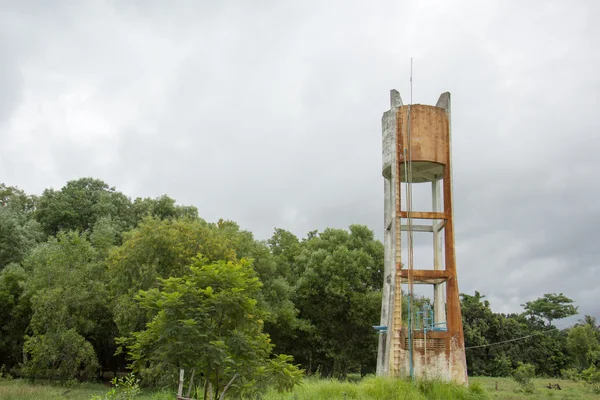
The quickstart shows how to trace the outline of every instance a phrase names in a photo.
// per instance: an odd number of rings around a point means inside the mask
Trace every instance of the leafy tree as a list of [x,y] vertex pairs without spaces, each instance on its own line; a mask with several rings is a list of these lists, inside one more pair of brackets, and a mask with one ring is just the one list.
[[[155,315],[143,331],[134,332],[128,346],[133,369],[147,379],[155,380],[159,377],[168,375],[173,379],[180,367],[199,372],[205,379],[204,398],[207,398],[209,383],[214,391],[214,398],[218,398],[219,393],[236,374],[240,377],[235,386],[238,390],[259,384],[256,380],[271,365],[269,358],[272,348],[268,335],[262,332],[265,311],[258,306],[257,296],[262,284],[246,259],[238,262],[226,261],[211,262],[206,258],[198,257],[189,269],[189,274],[178,278],[160,279],[161,287],[141,292],[136,298],[144,308]],[[288,380],[297,380],[300,372],[284,361],[282,367],[292,375]]]
[[36,201],[36,197],[28,195],[22,190],[17,187],[11,186],[7,186],[3,183],[0,183],[0,207],[2,208],[6,207],[26,213],[32,212],[35,208]]
[[17,366],[22,360],[22,348],[24,341],[25,332],[31,317],[30,306],[27,300],[22,296],[27,275],[24,269],[16,264],[11,264],[0,272],[0,309],[0,363],[9,369]]
[[34,206],[34,200],[18,188],[10,187],[0,184],[0,270],[11,263],[19,263],[35,245],[45,239],[40,226],[36,221],[31,219],[31,212]]
[[298,237],[288,231],[277,228],[272,236],[267,242],[270,250],[276,259],[277,271],[279,275],[289,281],[291,280],[297,268],[295,264],[295,260],[301,250],[301,246]]
[[477,290],[474,295],[461,294],[461,310],[463,322],[463,328],[466,347],[475,347],[467,350],[466,355],[469,372],[474,375],[488,375],[488,362],[487,355],[489,348],[475,346],[485,346],[489,345],[492,334],[491,330],[496,326],[494,319],[496,319],[490,307],[489,301],[485,300],[485,296],[481,295]]
[[319,235],[315,235],[303,242],[301,250],[294,261],[295,265],[293,272],[296,276],[294,302],[299,311],[299,318],[310,322],[311,328],[306,328],[297,344],[294,355],[311,368],[318,365],[338,376],[345,376],[351,369],[367,371],[375,365],[377,338],[372,326],[376,324],[380,309],[383,260],[383,245],[373,237],[373,232],[364,226],[352,225],[349,231],[334,229],[327,229]]
[[576,367],[580,371],[592,365],[600,364],[600,344],[592,325],[587,324],[585,325],[576,326],[569,330],[567,341],[567,347],[569,355],[571,356]]
[[150,198],[136,198],[132,204],[132,209],[135,226],[147,216],[151,216],[158,219],[172,219],[185,218],[198,219],[198,211],[196,207],[192,206],[180,206],[176,205],[176,201],[165,194],[154,199]]
[[126,336],[134,331],[142,329],[150,316],[143,312],[134,298],[140,290],[147,290],[158,287],[158,278],[180,277],[186,274],[189,266],[196,255],[201,252],[210,261],[226,260],[233,261],[236,257],[235,252],[228,243],[218,236],[216,230],[203,220],[160,220],[147,216],[137,228],[124,234],[123,244],[112,252],[108,261],[108,268],[111,279],[111,295],[113,299],[114,316],[121,335]]
[[600,341],[600,325],[598,325],[598,321],[597,321],[596,317],[589,315],[585,315],[584,318],[579,320],[577,324],[579,326],[583,325],[583,326],[587,325],[590,326],[597,336],[599,341]]
[[572,305],[573,300],[563,295],[564,294],[547,293],[541,298],[522,304],[525,310],[525,314],[535,319],[544,319],[548,321],[548,325],[551,325],[554,320],[566,318],[570,316],[577,315],[578,311],[578,307]]
[[[89,368],[95,369],[97,365],[97,353],[105,360],[113,356],[110,341],[113,334],[112,316],[109,308],[106,269],[97,252],[87,239],[87,235],[74,232],[60,232],[56,238],[51,237],[47,243],[37,247],[24,262],[24,267],[29,276],[22,297],[31,303],[31,318],[28,329],[30,333],[25,343],[24,351],[28,358],[23,371],[30,376],[46,376],[50,373],[46,369],[58,368],[65,374],[70,371],[74,373],[73,378],[83,376],[71,367],[58,367],[52,357],[48,360],[46,352],[76,351],[64,347],[71,338],[80,344],[84,341],[89,344],[83,347],[83,353],[73,353],[73,357],[80,357],[88,363]],[[90,372],[86,368],[85,377]]]
[[276,261],[266,244],[254,240],[251,233],[240,230],[238,225],[230,221],[221,220],[216,224],[210,224],[200,219],[188,219],[160,220],[147,216],[135,230],[125,234],[123,245],[115,249],[109,258],[109,270],[112,278],[111,287],[114,303],[115,319],[121,335],[127,335],[136,330],[142,329],[150,316],[141,310],[134,298],[138,291],[158,287],[158,278],[180,277],[186,274],[189,265],[197,254],[202,253],[209,261],[249,259],[263,285],[257,299],[268,312],[265,318],[266,331],[274,336],[273,340],[278,346],[278,352],[285,351],[285,347],[279,345],[297,325],[296,316],[297,312],[290,298],[292,289],[286,280],[278,274]]
[[73,329],[59,329],[45,334],[26,338],[23,350],[29,357],[23,362],[22,373],[31,378],[51,379],[65,382],[74,379],[84,381],[93,378],[99,365],[92,345]]
[[[520,362],[532,364],[540,374],[551,376],[558,376],[561,370],[567,367],[568,361],[565,356],[566,334],[551,326],[544,326],[538,319],[532,320],[527,318],[524,314],[518,315],[514,314],[508,315],[492,313],[489,302],[477,290],[474,295],[461,294],[461,302],[466,351],[467,367],[470,374],[475,375],[498,376],[507,376]],[[512,341],[516,338],[523,338],[516,341]]]
[[121,232],[132,224],[132,216],[130,211],[131,203],[128,197],[101,180],[90,178],[82,178],[77,180],[69,181],[61,190],[46,189],[39,198],[35,215],[46,233],[50,235],[55,235],[61,230],[67,231],[71,230],[90,231],[98,220],[105,215],[111,217],[119,224]]

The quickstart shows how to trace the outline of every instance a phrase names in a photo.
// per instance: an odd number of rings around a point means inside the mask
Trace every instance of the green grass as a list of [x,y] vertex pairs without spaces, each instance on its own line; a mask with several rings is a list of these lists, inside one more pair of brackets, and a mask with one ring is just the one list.
[[394,400],[399,399],[414,400],[444,400],[448,399],[467,400],[474,400],[487,399],[488,397],[484,391],[480,389],[479,385],[475,385],[470,388],[458,385],[439,382],[420,382],[415,384],[402,380],[372,377],[368,377],[358,382],[341,382],[336,380],[316,379],[307,379],[291,393],[281,394],[274,392],[268,392],[263,400],[332,400],[336,399],[345,400]]
[[[470,384],[476,383],[480,384],[486,391],[489,395],[490,399],[501,399],[505,400],[514,399],[576,399],[600,399],[600,395],[593,393],[590,386],[583,383],[553,378],[537,378],[532,380],[535,387],[535,394],[529,395],[518,392],[519,386],[513,379],[507,378],[479,377],[469,377]],[[562,390],[552,390],[545,388],[549,383],[554,384],[559,384]],[[494,390],[498,382],[498,391]]]
[[[110,387],[106,385],[86,383],[82,384],[77,384],[67,387],[56,384],[46,383],[38,383],[32,384],[25,380],[17,379],[12,380],[0,379],[0,400],[90,400],[93,395],[102,395],[109,391]],[[144,392],[137,398],[140,400],[170,400],[170,397],[159,393],[152,393]]]
[[[359,381],[342,381],[312,378],[308,378],[291,393],[280,394],[273,391],[265,394],[264,400],[371,400],[417,399],[421,400],[452,399],[462,400],[507,399],[600,399],[600,395],[592,393],[591,388],[581,383],[557,379],[534,379],[535,393],[531,395],[519,393],[519,386],[514,380],[507,378],[471,377],[469,388],[457,385],[439,382],[421,382],[413,384],[406,381],[382,378],[367,377]],[[24,380],[0,380],[0,400],[88,400],[95,394],[103,394],[110,390],[109,386],[98,384],[78,384],[68,387],[43,383],[32,384]],[[152,393],[147,391],[138,396],[138,400],[174,400],[173,394]],[[563,390],[550,390],[545,387],[549,383],[559,383]],[[496,381],[499,385],[496,392]]]

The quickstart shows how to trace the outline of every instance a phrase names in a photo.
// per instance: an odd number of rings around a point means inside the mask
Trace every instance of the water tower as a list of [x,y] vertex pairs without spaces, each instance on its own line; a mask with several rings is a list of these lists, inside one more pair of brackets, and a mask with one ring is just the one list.
[[[380,332],[377,367],[377,375],[418,378],[435,378],[466,384],[468,383],[455,256],[452,193],[451,149],[451,109],[450,92],[443,93],[435,106],[418,104],[403,105],[400,93],[391,90],[391,107],[382,116],[383,163],[382,172],[384,178],[385,206],[384,228],[385,262],[380,326],[374,327]],[[414,266],[413,245],[414,235],[431,234],[432,264]],[[431,302],[417,305],[413,298],[415,285],[433,285],[433,298]],[[412,204],[412,189],[417,186],[429,185],[431,189],[431,201],[424,204]],[[408,254],[403,261],[403,252]]]

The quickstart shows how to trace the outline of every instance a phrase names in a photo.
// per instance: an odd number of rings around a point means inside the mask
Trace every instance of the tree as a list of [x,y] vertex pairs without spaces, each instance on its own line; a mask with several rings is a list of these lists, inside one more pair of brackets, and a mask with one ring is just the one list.
[[198,219],[198,211],[196,207],[192,206],[181,206],[177,205],[175,200],[166,195],[162,195],[154,199],[150,198],[136,198],[132,204],[132,209],[134,221],[134,225],[136,225],[146,217],[151,216],[158,219],[170,219],[185,218]]
[[24,362],[21,372],[26,376],[33,378],[52,379],[64,382],[74,379],[85,381],[93,378],[99,365],[92,345],[73,329],[65,329],[61,328],[41,335],[31,337],[27,336],[23,350],[29,356]]
[[35,215],[36,219],[42,226],[45,232],[50,235],[55,235],[62,230],[67,231],[71,230],[90,231],[98,220],[104,216],[110,216],[119,226],[121,231],[132,225],[131,203],[129,198],[106,183],[100,180],[91,178],[82,178],[77,180],[69,181],[61,190],[46,189],[39,198]]
[[486,347],[476,347],[489,345],[493,335],[491,331],[495,327],[494,315],[490,307],[489,301],[485,300],[485,296],[476,291],[474,295],[461,294],[461,310],[463,325],[465,343],[465,347],[474,347],[466,352],[467,364],[469,373],[476,375],[488,375],[490,363],[487,356],[489,349]]
[[262,332],[263,322],[266,312],[258,306],[257,296],[262,285],[247,260],[210,262],[199,255],[194,261],[187,275],[177,278],[160,279],[161,287],[141,292],[136,298],[144,309],[149,310],[154,316],[144,330],[133,333],[131,340],[124,339],[120,342],[127,345],[133,369],[146,379],[156,381],[159,377],[167,375],[173,380],[180,367],[195,372],[204,379],[204,399],[209,392],[209,383],[214,391],[214,399],[218,398],[219,393],[236,374],[240,380],[234,385],[238,390],[249,389],[259,383],[262,376],[269,368],[278,365],[291,375],[288,380],[297,381],[301,372],[288,363],[271,363],[270,356],[272,346],[267,335]]
[[[56,238],[51,237],[48,242],[35,248],[23,264],[28,276],[21,298],[27,300],[31,305],[31,318],[23,350],[27,358],[24,363],[23,374],[34,377],[59,377],[50,370],[60,369],[60,379],[78,378],[85,379],[98,367],[97,354],[105,360],[112,355],[110,342],[114,333],[111,313],[109,308],[106,269],[98,253],[87,239],[87,235],[76,232],[60,232]],[[83,376],[79,367],[69,364],[79,359],[85,363]],[[61,357],[65,358],[76,357],[72,360],[60,361]],[[59,354],[67,352],[64,357]]]
[[467,367],[470,374],[474,375],[497,376],[508,376],[513,369],[518,367],[518,362],[532,364],[540,374],[551,376],[559,376],[561,369],[566,367],[568,361],[565,356],[566,334],[552,327],[547,327],[535,320],[527,319],[524,314],[512,314],[508,315],[493,313],[489,302],[476,290],[474,295],[461,294],[461,304],[466,351]]
[[579,320],[577,325],[589,325],[592,329],[593,331],[598,332],[600,331],[600,326],[598,325],[596,317],[589,315],[585,315],[584,318]]
[[36,197],[28,195],[22,190],[17,187],[13,186],[7,186],[3,183],[0,183],[0,207],[7,207],[12,209],[21,211],[25,213],[30,213],[35,209]]
[[12,263],[20,263],[34,246],[38,243],[45,239],[40,225],[30,217],[34,206],[34,200],[31,196],[27,196],[22,190],[14,187],[8,187],[0,183],[0,270]]
[[570,316],[577,315],[578,311],[578,307],[572,305],[573,301],[562,294],[548,293],[541,298],[522,304],[525,310],[525,314],[534,319],[544,319],[548,321],[548,325],[551,325],[554,320],[566,318]]
[[147,290],[158,287],[158,278],[181,277],[187,273],[188,267],[196,255],[200,253],[210,261],[236,261],[245,258],[251,263],[263,285],[257,299],[268,312],[265,318],[265,330],[271,334],[279,352],[285,350],[284,340],[287,340],[287,333],[293,331],[297,327],[296,310],[291,299],[292,289],[286,280],[278,274],[276,260],[265,243],[257,242],[250,232],[242,231],[234,222],[221,220],[215,224],[210,224],[201,219],[174,219],[160,220],[147,216],[136,229],[124,235],[123,245],[115,249],[109,257],[109,271],[112,279],[111,286],[115,315],[115,320],[121,335],[127,336],[134,331],[142,329],[149,317],[133,299],[139,290]]
[[569,330],[567,341],[567,347],[569,355],[572,357],[575,367],[580,371],[593,365],[600,364],[600,344],[593,327],[587,324],[585,325],[576,326]]
[[224,260],[231,261],[236,259],[235,252],[228,243],[218,236],[215,227],[202,220],[161,220],[147,216],[137,228],[124,234],[123,244],[112,252],[108,261],[108,269],[111,281],[111,296],[113,304],[115,322],[122,336],[127,336],[132,332],[142,329],[149,317],[134,299],[139,290],[148,290],[159,286],[159,278],[180,277],[186,274],[193,259],[199,252],[210,261]]
[[31,316],[30,306],[28,301],[22,296],[27,275],[24,269],[17,264],[12,264],[0,271],[0,308],[0,364],[4,365],[9,370],[22,362],[22,349],[26,328],[28,327]]
[[322,233],[304,241],[301,250],[295,258],[293,271],[295,284],[294,302],[299,311],[299,318],[308,322],[310,326],[306,327],[296,343],[294,355],[310,368],[315,368],[320,365],[323,370],[330,372],[337,376],[345,376],[351,369],[365,372],[373,369],[376,359],[377,336],[372,326],[377,324],[380,310],[383,261],[383,245],[374,239],[373,232],[364,226],[352,225],[349,231],[338,229],[327,229]]

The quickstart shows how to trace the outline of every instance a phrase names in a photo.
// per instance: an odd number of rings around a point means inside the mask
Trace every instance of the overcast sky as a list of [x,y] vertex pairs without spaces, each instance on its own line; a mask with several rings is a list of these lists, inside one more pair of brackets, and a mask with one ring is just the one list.
[[263,240],[278,226],[304,237],[308,230],[366,224],[383,238],[383,179],[381,175],[381,116],[389,107],[389,89],[397,88],[409,103],[410,57],[414,59],[413,103],[434,104],[444,90],[452,93],[452,113],[457,261],[461,291],[487,294],[496,312],[519,311],[519,304],[550,292],[563,292],[576,300],[583,312],[600,316],[599,232],[600,68],[600,2],[594,1],[294,1],[0,1],[0,181],[36,194],[86,175],[100,178],[131,197],[169,195],[180,203],[196,205],[204,219],[231,218]]

